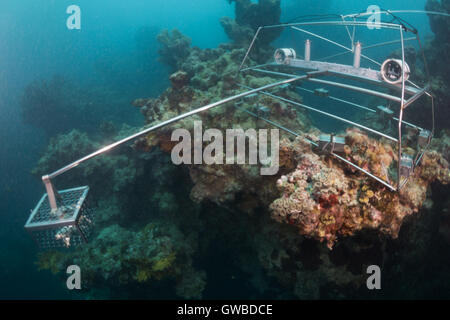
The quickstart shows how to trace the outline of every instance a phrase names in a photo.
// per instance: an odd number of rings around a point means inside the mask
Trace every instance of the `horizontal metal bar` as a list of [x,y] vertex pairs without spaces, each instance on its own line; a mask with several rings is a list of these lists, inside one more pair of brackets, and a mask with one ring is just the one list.
[[274,63],[265,63],[267,64],[262,64],[251,67],[244,68],[239,71],[243,72],[256,68],[260,68],[274,65]]
[[[294,77],[298,77],[299,75],[272,71],[263,69],[255,68],[248,68],[247,71],[253,71],[268,74],[285,77],[290,78]],[[325,75],[329,72],[326,70],[319,70],[315,71],[312,71],[306,72],[306,76],[309,78],[317,77],[323,75]]]
[[[346,78],[360,81],[368,83],[382,87],[399,91],[403,90],[402,89],[400,85],[396,85],[390,84],[380,80],[375,80],[371,78],[357,76],[352,74],[348,74],[340,72],[329,70],[328,69],[329,74],[344,78]],[[405,94],[413,95],[417,93],[418,91],[417,89],[410,86],[405,86]]]
[[[355,106],[356,107],[367,110],[374,113],[377,113],[377,111],[360,105],[355,103],[338,98],[331,96],[329,96],[325,98],[327,98],[340,102]],[[403,120],[402,123],[408,126],[421,130],[423,130],[423,128]],[[296,87],[296,88],[310,93],[314,95],[314,91],[304,88],[297,86]],[[395,117],[391,118],[395,120],[395,121],[399,121],[399,119]]]
[[116,147],[150,132],[178,121],[191,116],[208,110],[227,103],[264,90],[285,84],[291,83],[299,80],[306,79],[310,76],[304,74],[303,76],[299,76],[278,82],[273,83],[238,94],[190,111],[165,121],[127,137],[121,140],[104,147],[56,171],[49,175],[49,178],[52,179],[67,171],[72,169],[84,162],[108,151]]
[[[382,46],[387,45],[393,44],[401,42],[400,38],[399,40],[395,40],[383,42],[362,47],[363,50],[369,49]],[[416,37],[411,37],[409,38],[405,38],[404,41],[418,40],[417,39]]]
[[343,52],[335,54],[325,57],[317,59],[319,61],[325,61],[329,59],[345,55],[353,53],[349,51],[344,51],[346,52]]
[[[285,27],[300,26],[320,26],[324,25],[339,26],[348,26],[363,27],[367,27],[367,22],[359,21],[318,21],[314,22],[305,22],[291,23],[263,26],[259,28],[266,29],[281,28]],[[379,22],[381,23],[377,23],[377,27],[389,29],[393,29],[398,30],[401,25],[399,24],[388,23],[384,22]]]
[[50,228],[62,227],[67,226],[74,226],[74,228],[76,224],[76,220],[65,220],[61,221],[59,220],[55,220],[57,221],[45,222],[33,223],[25,226],[26,229],[30,231],[35,231],[42,230]]
[[326,85],[333,86],[358,92],[370,95],[389,100],[396,102],[401,103],[401,98],[380,92],[355,86],[345,84],[336,82],[318,79],[308,79],[308,81],[319,83]]
[[[359,104],[348,101],[331,96],[328,96],[329,99],[344,103],[355,106],[355,107],[363,109],[376,113],[378,111],[359,105]],[[403,119],[402,123],[410,127],[415,128],[421,130],[423,130],[423,128],[422,128],[404,120]],[[310,93],[314,95],[314,91],[304,88],[297,86],[296,87],[296,88]],[[399,119],[395,117],[391,118],[395,120],[395,121],[399,121]]]
[[[371,78],[358,76],[354,74],[349,74],[331,70],[326,70],[326,74],[334,75],[339,77],[351,79],[368,83],[382,87],[395,90],[401,91],[401,86],[389,84],[383,81],[377,80]],[[255,67],[251,68],[247,68],[246,71],[252,71],[269,74],[281,76],[286,77],[293,77],[297,75],[293,74],[286,73],[278,72],[262,69]],[[411,95],[415,95],[420,91],[417,89],[409,86],[405,86],[405,93]],[[269,63],[271,64],[266,64],[266,66],[282,66],[277,64]],[[288,66],[292,68],[296,68],[297,67]]]
[[256,68],[250,68],[247,70],[263,73],[274,75],[286,77],[292,77],[297,76],[293,74],[281,73],[283,72],[278,72],[267,70]]
[[[280,129],[298,137],[301,137],[300,134],[297,133],[274,122],[270,120],[260,116],[254,113],[236,105],[234,107],[258,119],[260,119]],[[318,144],[317,143],[311,140],[306,138],[307,137],[302,137],[303,139],[304,140],[309,143],[316,146],[317,148]]]
[[393,13],[414,13],[419,14],[436,15],[440,15],[450,17],[450,14],[443,12],[434,11],[418,10],[390,10],[386,11],[382,10],[384,11],[368,12],[364,12],[360,13],[350,14],[343,16],[343,18],[351,17],[356,18],[356,17],[371,16],[375,14],[383,14],[390,15]]
[[[377,111],[363,106],[355,103],[338,98],[331,96],[325,97],[328,98],[332,100],[344,103],[362,109],[375,113],[377,112]],[[315,94],[313,90],[311,90],[297,86],[296,87],[296,88],[310,93],[313,94]]]
[[306,73],[308,75],[308,79],[310,78],[317,77],[322,75],[326,75],[328,74],[328,70],[318,70],[316,71],[310,71]]
[[[333,100],[351,105],[375,113],[378,111],[363,106],[355,103],[338,98],[331,96],[327,97]],[[292,77],[297,75],[271,71],[262,69],[258,69],[248,68],[247,71],[249,70],[258,72],[287,77]],[[420,130],[424,129],[420,127],[406,121],[402,121],[402,123],[408,126],[416,128]],[[315,93],[311,90],[308,90],[308,89],[297,86],[295,88],[300,89],[311,93]],[[328,73],[334,74],[336,72],[325,71]],[[419,91],[416,91],[415,95],[416,95],[422,91],[423,90]],[[395,117],[393,117],[394,120],[399,121],[399,119]],[[427,89],[424,89],[425,92],[427,92]],[[274,64],[269,64],[272,65]]]
[[308,61],[297,59],[291,59],[286,67],[291,67],[296,69],[305,70],[315,70],[331,72],[336,72],[336,74],[344,74],[358,78],[368,78],[375,81],[379,81],[381,78],[381,72],[368,68],[356,68],[352,65],[341,64],[337,63],[320,61]]
[[[278,96],[264,91],[260,91],[260,93],[285,102],[319,113],[343,122],[347,123],[378,135],[386,138],[395,142],[398,142],[398,139],[395,138],[390,136],[383,133],[367,127],[360,124],[341,117],[339,117],[333,114],[328,113],[306,105]],[[248,87],[243,85],[239,85],[246,88],[250,88]]]
[[[424,129],[411,123],[407,122],[403,120],[402,123],[402,124],[406,124],[404,125],[415,128],[419,130],[423,130]],[[391,118],[396,121],[398,121],[400,120],[396,117]]]

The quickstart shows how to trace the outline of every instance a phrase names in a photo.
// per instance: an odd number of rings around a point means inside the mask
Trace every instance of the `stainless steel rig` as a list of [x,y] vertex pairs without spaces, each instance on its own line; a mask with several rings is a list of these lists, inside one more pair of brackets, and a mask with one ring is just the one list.
[[[250,73],[270,76],[281,80],[256,88],[240,85],[246,91],[196,109],[155,125],[98,150],[54,172],[42,177],[46,192],[31,213],[25,227],[41,247],[66,247],[73,246],[88,240],[92,224],[92,214],[86,200],[89,189],[88,186],[59,191],[54,188],[52,181],[57,177],[77,167],[82,163],[139,137],[193,115],[233,102],[235,106],[253,116],[296,136],[300,135],[296,128],[287,128],[269,119],[267,113],[263,116],[239,106],[241,99],[251,96],[265,96],[343,123],[351,127],[355,127],[395,144],[398,149],[398,156],[396,181],[387,180],[377,176],[347,159],[340,153],[345,145],[345,139],[332,133],[320,135],[319,141],[304,138],[320,151],[324,152],[360,171],[393,191],[399,191],[407,183],[408,178],[419,163],[434,134],[434,101],[428,86],[421,88],[410,80],[410,71],[405,58],[405,41],[416,41],[421,48],[419,35],[416,31],[412,37],[405,38],[406,29],[404,24],[380,22],[377,26],[378,30],[371,31],[371,39],[376,39],[376,33],[386,29],[398,35],[396,39],[367,45],[357,39],[357,31],[367,27],[367,22],[358,21],[358,15],[347,15],[333,21],[319,21],[263,26],[257,30],[237,73],[245,74]],[[277,95],[277,89],[292,86],[308,95],[379,116],[383,121],[395,122],[397,135],[374,129],[355,120],[348,119],[338,114]],[[251,66],[246,65],[261,33],[276,28],[290,31],[304,36],[303,41],[296,41],[293,45],[275,50],[274,61],[263,65]],[[430,107],[423,105],[422,109],[431,119],[432,127],[427,129],[403,120],[408,108],[423,97],[427,98]],[[370,106],[364,105],[364,101],[358,103],[330,94],[329,88],[338,88],[344,92],[383,99],[390,108],[384,105],[375,108]],[[390,58],[381,63],[365,54],[369,49],[398,44],[401,50],[401,59]],[[312,52],[314,47],[313,39],[345,50],[324,58],[314,60]],[[316,31],[310,31],[315,28],[336,30],[340,27],[348,36],[349,46],[330,39]],[[410,128],[416,136],[416,154],[412,157],[403,152],[403,137],[405,128]],[[351,63],[336,63],[332,60],[352,55]],[[300,59],[293,47],[301,45],[305,55]],[[362,67],[362,61],[372,64],[374,68]],[[306,88],[308,83],[317,86],[310,89]]]
[[[378,38],[377,34],[385,30],[397,31],[398,38],[365,46],[356,39],[357,29],[367,28],[367,21],[357,21],[355,16],[342,16],[342,21],[322,21],[294,23],[260,27],[257,31],[240,66],[239,72],[244,73],[248,72],[290,79],[300,76],[304,77],[296,88],[304,92],[373,114],[378,114],[383,121],[389,122],[394,121],[398,129],[396,136],[370,127],[361,123],[307,104],[282,97],[264,90],[258,93],[272,98],[341,122],[385,139],[396,144],[398,149],[397,174],[395,183],[377,176],[365,169],[339,155],[337,148],[341,148],[345,143],[342,138],[332,135],[322,135],[317,143],[312,143],[317,147],[328,150],[330,155],[346,163],[384,185],[393,191],[399,191],[407,182],[410,175],[419,164],[425,151],[428,147],[434,133],[434,100],[428,85],[422,88],[410,80],[410,69],[405,59],[405,42],[415,40],[421,50],[422,49],[418,31],[413,37],[405,38],[405,24],[379,22],[376,26],[380,29],[371,31],[373,38]],[[274,62],[255,66],[244,66],[262,32],[275,28],[283,28],[305,35],[303,59],[298,57],[295,48],[280,48],[275,51]],[[330,95],[328,88],[334,88],[350,92],[355,92],[363,96],[371,96],[384,100],[388,106],[397,106],[397,117],[392,109],[382,105],[375,108],[366,105],[362,102],[357,103]],[[403,120],[408,107],[423,97],[428,98],[428,108],[424,104],[421,110],[431,118],[431,128],[426,129]],[[380,62],[364,54],[364,50],[392,45],[400,43],[401,59],[390,58]],[[316,60],[312,59],[311,49],[312,45],[311,38],[325,42],[344,51]],[[350,47],[309,30],[322,27],[335,28],[343,28],[349,37]],[[413,157],[403,152],[404,127],[416,132],[416,153]],[[349,54],[353,55],[352,65],[332,62],[332,60]],[[376,68],[360,67],[363,58]],[[320,87],[309,89],[305,88],[307,82]],[[423,65],[426,67],[426,60],[423,55]],[[244,88],[253,89],[243,85]]]

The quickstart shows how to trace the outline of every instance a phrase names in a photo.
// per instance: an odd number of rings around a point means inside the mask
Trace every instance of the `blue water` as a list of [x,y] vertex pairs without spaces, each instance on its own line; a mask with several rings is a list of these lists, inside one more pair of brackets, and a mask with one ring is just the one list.
[[[38,272],[34,262],[37,250],[22,227],[31,209],[43,192],[42,183],[30,173],[47,142],[45,135],[37,129],[23,123],[20,113],[19,101],[23,88],[35,79],[47,78],[54,74],[65,74],[82,87],[108,88],[115,100],[113,105],[111,101],[94,105],[99,115],[98,120],[110,119],[111,121],[139,125],[143,123],[143,118],[136,109],[130,106],[130,101],[139,97],[158,96],[168,85],[168,69],[157,60],[157,39],[140,44],[136,39],[137,32],[145,27],[149,35],[155,35],[162,29],[176,28],[192,39],[192,44],[201,48],[215,48],[221,43],[229,41],[218,20],[224,16],[234,17],[234,7],[225,0],[134,0],[122,1],[100,0],[2,0],[0,4],[0,266],[0,299],[11,298],[26,298],[39,299],[72,297],[63,288],[59,279],[45,272]],[[388,9],[424,9],[425,0],[358,0],[350,1],[328,0],[282,0],[283,22],[304,14],[351,13],[360,12],[373,3]],[[82,7],[82,31],[69,31],[66,27],[66,9],[71,3]],[[421,32],[429,35],[428,18],[424,16],[413,16],[409,21],[422,27]],[[94,133],[96,128],[94,124],[91,129]]]

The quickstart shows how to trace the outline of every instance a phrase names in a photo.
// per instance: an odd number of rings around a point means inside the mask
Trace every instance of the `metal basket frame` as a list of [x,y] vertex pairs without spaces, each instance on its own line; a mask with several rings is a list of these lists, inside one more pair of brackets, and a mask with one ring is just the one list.
[[[40,247],[62,247],[63,243],[57,239],[48,239],[49,245],[43,244],[38,235],[39,232],[50,231],[56,231],[66,227],[74,227],[74,237],[79,237],[81,241],[74,242],[88,242],[90,226],[85,226],[84,221],[80,221],[86,218],[90,211],[86,203],[89,190],[88,186],[62,190],[58,192],[58,208],[70,207],[70,211],[66,217],[53,212],[50,204],[50,200],[48,194],[44,194],[30,215],[24,227],[36,241]],[[52,245],[50,242],[53,240]]]

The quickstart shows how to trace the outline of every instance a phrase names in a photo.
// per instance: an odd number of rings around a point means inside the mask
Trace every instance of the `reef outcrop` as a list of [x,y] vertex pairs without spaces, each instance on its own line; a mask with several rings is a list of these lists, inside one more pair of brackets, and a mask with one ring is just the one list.
[[[297,138],[294,142],[284,141],[282,144],[292,151],[298,164],[294,171],[278,179],[277,184],[282,196],[271,204],[272,216],[278,221],[296,226],[302,234],[326,242],[330,250],[339,236],[351,236],[363,229],[375,229],[397,239],[404,218],[418,212],[425,200],[428,186],[435,180],[443,184],[450,184],[449,164],[442,154],[432,151],[425,153],[421,164],[400,193],[394,192],[365,176],[353,171],[349,166],[329,159],[325,156],[320,156],[312,151],[310,145]],[[348,158],[362,166],[371,166],[370,170],[386,180],[391,162],[396,161],[396,154],[389,145],[373,140],[357,130],[349,130],[347,138],[348,147],[354,149],[363,145],[369,146],[363,154],[349,153]]]
[[[201,51],[194,48],[183,66],[185,68],[171,75],[172,87],[167,89],[159,98],[138,99],[133,102],[146,117],[147,125],[153,125],[169,119],[178,115],[228,96],[239,93],[243,90],[237,85],[235,72],[244,52],[239,49],[227,49],[221,47],[217,49]],[[240,101],[239,110],[235,104],[231,103],[210,111],[178,122],[155,133],[148,135],[145,139],[141,139],[134,145],[139,149],[147,151],[156,146],[169,152],[176,143],[171,141],[171,132],[178,128],[183,128],[193,133],[194,121],[201,121],[204,129],[213,128],[224,130],[231,128],[238,128],[245,130],[252,128],[272,128],[262,120],[251,117],[241,109],[253,110],[257,114],[263,107],[266,116],[287,126],[297,128],[308,132],[310,122],[305,113],[288,103],[276,101],[270,98],[258,98],[258,104],[254,96]],[[224,166],[189,166],[190,174],[195,185],[191,193],[192,198],[198,201],[207,199],[219,203],[233,200],[236,194],[242,193],[246,194],[244,198],[256,198],[255,203],[261,202],[267,205],[274,194],[266,196],[272,192],[267,190],[266,194],[261,194],[261,188],[257,185],[266,185],[261,177],[257,166],[228,165]],[[245,76],[239,75],[242,84],[252,87],[258,87],[276,81],[272,78],[260,78],[250,75]],[[300,101],[301,97],[293,90],[284,87],[278,91],[278,95]]]
[[[110,297],[99,293],[103,289],[108,291],[115,287],[137,286],[145,284],[150,287],[156,287],[165,281],[173,282],[175,291],[167,294],[189,299],[200,298],[206,284],[205,272],[194,267],[192,263],[198,246],[196,220],[198,207],[190,205],[181,218],[177,213],[184,200],[188,201],[188,190],[173,187],[174,182],[166,179],[167,176],[176,177],[180,181],[189,177],[174,166],[168,166],[167,157],[156,151],[143,154],[128,147],[104,157],[100,157],[77,168],[77,174],[63,176],[53,181],[59,190],[87,184],[91,187],[90,196],[91,205],[95,207],[95,232],[90,242],[86,245],[64,253],[57,251],[46,251],[39,255],[37,264],[40,269],[49,270],[56,274],[61,274],[67,265],[76,264],[82,268],[85,288],[92,291],[95,297]],[[39,176],[50,172],[100,147],[100,142],[120,139],[136,129],[125,126],[119,131],[107,129],[105,135],[93,138],[77,130],[52,138],[44,156],[40,160],[33,173]],[[180,191],[181,197],[175,194],[176,190]],[[189,233],[182,229],[189,228]]]
[[[304,135],[292,141],[293,136],[283,132],[284,139],[280,146],[280,175],[268,178],[259,176],[257,168],[239,165],[188,165],[193,185],[190,197],[197,202],[208,200],[220,205],[231,204],[250,213],[260,207],[269,207],[274,220],[296,226],[301,234],[325,242],[330,250],[339,237],[351,236],[364,229],[372,229],[396,238],[403,222],[404,218],[418,212],[425,200],[428,187],[434,180],[448,185],[449,179],[448,162],[445,149],[427,151],[423,157],[422,166],[418,167],[401,193],[392,192],[386,187],[357,172],[354,168],[319,153],[303,141]],[[134,102],[146,117],[148,125],[153,125],[205,104],[241,92],[237,82],[254,88],[277,80],[269,77],[257,77],[233,73],[238,67],[240,60],[244,54],[243,50],[222,46],[217,49],[209,50],[192,49],[184,63],[180,60],[181,70],[171,76],[172,86],[156,99],[140,99]],[[397,156],[396,146],[383,139],[377,140],[370,138],[364,133],[356,129],[349,129],[346,134],[346,146],[343,156],[391,184],[395,185]],[[174,144],[170,139],[170,133],[178,127],[193,132],[193,120],[201,120],[205,128],[215,128],[224,130],[228,128],[270,128],[268,124],[252,117],[230,104],[215,110],[186,119],[150,135],[135,144],[139,149],[148,150],[156,146],[168,152]],[[257,106],[264,106],[267,110],[266,117],[287,128],[294,128],[317,141],[318,130],[312,127],[306,114],[292,105],[277,101],[268,96],[260,96],[256,99],[245,99],[241,101],[240,107],[257,112]],[[289,86],[276,93],[281,96],[301,101],[301,97]],[[236,7],[243,11],[243,3]],[[443,146],[439,140],[435,145]]]
[[[222,18],[220,22],[226,33],[233,42],[234,46],[241,48],[247,48],[250,44],[253,37],[259,27],[270,25],[275,25],[280,23],[281,13],[280,0],[259,0],[257,3],[250,0],[229,0],[230,3],[235,3],[235,20],[228,17]],[[258,52],[252,57],[263,62],[271,52],[270,43],[280,36],[282,29],[274,29],[270,30],[264,30],[259,36],[255,44],[255,50],[251,53]]]
[[200,298],[205,285],[205,273],[194,269],[192,265],[192,245],[180,231],[163,223],[153,222],[136,232],[125,229],[117,225],[111,225],[103,229],[93,241],[73,253],[62,255],[56,251],[45,252],[39,256],[38,265],[40,269],[49,269],[55,271],[63,269],[65,265],[77,264],[83,271],[83,282],[86,289],[103,284],[120,286],[142,283],[157,282],[167,279],[172,279],[175,283],[176,290],[180,296],[189,299]]
[[163,30],[157,35],[157,39],[160,44],[159,54],[161,62],[166,64],[175,69],[180,68],[179,62],[185,60],[189,54],[189,50],[191,43],[191,39],[182,34],[179,30],[175,29],[171,31]]
[[[450,182],[449,163],[450,136],[444,130],[438,134],[401,192],[394,192],[351,167],[328,156],[305,142],[306,138],[317,142],[320,132],[313,125],[307,113],[293,105],[260,95],[245,98],[180,121],[137,140],[133,145],[77,168],[78,175],[56,181],[57,187],[90,184],[95,201],[97,226],[92,242],[70,252],[51,251],[40,254],[38,267],[58,273],[69,263],[82,266],[88,289],[108,290],[107,297],[118,297],[120,292],[130,292],[129,297],[158,297],[154,293],[170,282],[168,297],[201,298],[207,290],[208,281],[219,270],[207,270],[217,249],[227,251],[227,268],[236,272],[227,276],[227,283],[238,277],[239,281],[258,290],[256,297],[299,298],[333,298],[364,297],[358,289],[365,288],[366,266],[374,264],[380,265],[392,281],[417,260],[427,258],[436,247],[436,237],[450,242],[450,215],[444,204],[433,203],[430,196],[441,193]],[[275,78],[236,73],[245,52],[244,48],[260,24],[278,23],[280,1],[262,0],[257,3],[247,0],[235,0],[237,19],[224,18],[222,24],[233,42],[209,50],[191,47],[189,39],[178,31],[164,31],[159,36],[161,60],[172,68],[169,87],[157,97],[136,99],[132,103],[142,114],[148,127],[207,104],[244,91],[237,83],[253,88],[276,82]],[[188,164],[176,167],[170,162],[169,154],[176,143],[170,139],[174,129],[187,129],[193,137],[194,121],[201,121],[203,129],[268,129],[273,127],[260,118],[251,116],[242,109],[254,112],[298,133],[298,138],[280,130],[279,171],[275,176],[260,176],[260,165],[226,165]],[[355,128],[346,130],[346,147],[341,156],[393,184],[396,179],[397,147],[384,139],[376,140]],[[105,123],[103,137],[91,137],[77,130],[52,140],[33,173],[40,175],[49,172],[99,147],[104,142],[118,139],[133,129],[125,127],[118,132]],[[289,85],[276,90],[278,96],[301,101],[302,97]],[[274,34],[260,39],[261,50],[265,50],[278,35]]]
[[[424,155],[422,163],[400,194],[394,193],[382,185],[357,172],[354,168],[320,154],[303,141],[304,135],[292,141],[293,136],[283,132],[284,139],[280,146],[281,175],[269,178],[260,176],[257,169],[251,166],[233,165],[193,165],[187,166],[194,184],[190,197],[197,202],[208,200],[224,206],[230,203],[248,212],[270,206],[273,219],[296,226],[301,234],[327,243],[328,247],[332,248],[338,237],[351,236],[364,229],[377,230],[394,238],[398,236],[404,218],[418,212],[425,200],[429,184],[436,180],[447,185],[449,181],[448,163],[443,149],[428,152]],[[180,64],[184,68],[171,76],[172,86],[156,99],[140,99],[134,102],[146,117],[148,125],[153,125],[200,106],[242,91],[235,83],[242,83],[249,87],[257,87],[277,80],[273,78],[237,75],[232,73],[238,68],[244,50],[221,47],[217,49],[201,51],[193,48],[185,63]],[[398,151],[395,146],[382,139],[376,141],[357,129],[348,129],[344,157],[388,182],[394,184]],[[230,104],[215,110],[179,122],[139,141],[136,146],[145,151],[157,146],[168,152],[174,144],[170,139],[170,133],[177,128],[183,128],[193,132],[193,120],[201,120],[205,128],[216,128],[224,130],[228,128],[270,128],[268,124],[252,117]],[[292,105],[277,101],[269,97],[260,96],[256,99],[244,99],[239,106],[248,110],[255,110],[255,106],[260,105],[268,109],[267,117],[287,128],[293,128],[317,140],[317,129],[313,128],[306,114]],[[278,95],[301,101],[301,96],[288,87],[278,91]]]
[[[230,3],[235,3],[235,11],[236,17],[234,20],[227,17],[221,19],[221,23],[229,38],[233,40],[236,45],[248,46],[258,28],[263,26],[279,24],[280,22],[281,13],[280,0],[260,0],[256,3],[249,0],[230,0]],[[263,34],[259,41],[260,46],[267,46],[281,34],[280,30],[268,32]]]

